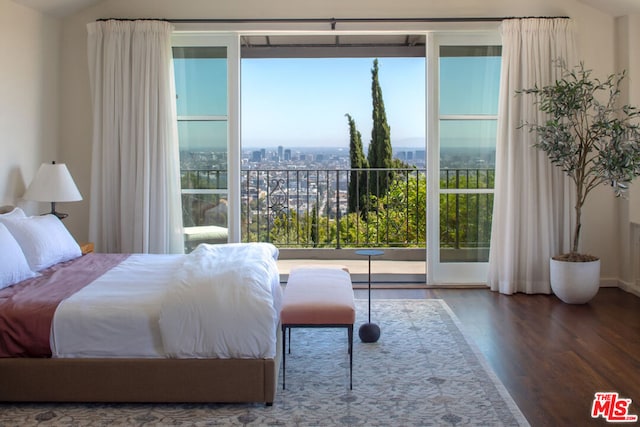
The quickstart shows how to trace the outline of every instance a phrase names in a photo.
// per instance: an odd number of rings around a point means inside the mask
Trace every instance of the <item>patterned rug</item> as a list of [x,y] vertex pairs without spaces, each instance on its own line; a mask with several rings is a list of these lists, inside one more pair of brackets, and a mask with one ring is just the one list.
[[83,426],[220,426],[224,425],[279,426],[444,426],[448,425],[509,426],[528,425],[527,421],[480,354],[461,332],[454,314],[444,302],[439,300],[372,300],[372,321],[379,324],[382,332],[378,343],[362,344],[357,335],[358,326],[367,321],[367,300],[358,300],[354,350],[353,390],[349,390],[349,376],[346,333],[343,329],[293,329],[292,352],[287,357],[287,389],[283,391],[280,386],[273,406],[267,407],[262,404],[0,404],[0,426],[66,426],[70,425]]

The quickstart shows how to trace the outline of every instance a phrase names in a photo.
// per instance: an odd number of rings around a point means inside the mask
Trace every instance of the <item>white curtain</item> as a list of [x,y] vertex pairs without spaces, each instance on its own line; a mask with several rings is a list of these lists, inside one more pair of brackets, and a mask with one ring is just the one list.
[[544,118],[538,111],[532,95],[516,96],[516,90],[548,85],[562,74],[556,63],[561,59],[570,67],[576,64],[577,53],[573,25],[571,19],[544,19],[533,18],[505,20],[502,25],[503,46],[496,159],[495,191],[489,266],[489,284],[492,290],[507,294],[520,293],[550,293],[549,274],[549,257],[569,250],[573,216],[574,196],[569,180],[559,168],[552,165],[545,154],[534,147],[535,134],[519,127],[525,122],[535,122]]
[[98,251],[132,253],[179,253],[183,251],[180,189],[179,158],[171,41],[172,25],[166,22],[154,21],[110,21],[88,23],[88,53],[93,110],[93,138],[90,225],[90,236]]

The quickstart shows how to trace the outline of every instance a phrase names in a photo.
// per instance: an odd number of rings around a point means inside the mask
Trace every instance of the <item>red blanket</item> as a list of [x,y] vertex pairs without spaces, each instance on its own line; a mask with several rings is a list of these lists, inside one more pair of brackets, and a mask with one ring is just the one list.
[[60,302],[72,295],[127,258],[128,254],[95,254],[91,253],[68,262],[57,264],[42,272],[41,276],[21,282],[0,291],[0,357],[51,357],[50,340],[51,326],[54,314]]

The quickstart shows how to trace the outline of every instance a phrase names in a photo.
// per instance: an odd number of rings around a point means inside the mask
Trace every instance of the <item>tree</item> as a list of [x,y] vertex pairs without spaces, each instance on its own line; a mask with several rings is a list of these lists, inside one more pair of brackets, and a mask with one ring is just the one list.
[[575,209],[575,226],[570,253],[553,259],[589,261],[596,257],[578,253],[581,228],[581,218],[582,208],[592,190],[602,184],[610,184],[617,196],[622,195],[627,189],[629,183],[640,174],[640,108],[628,105],[619,106],[620,86],[625,76],[624,72],[610,75],[603,81],[591,77],[591,70],[585,69],[584,64],[570,69],[559,63],[564,75],[551,85],[516,91],[520,94],[532,94],[536,96],[536,103],[538,110],[548,116],[539,123],[526,123],[522,125],[538,136],[536,147],[545,153],[553,164],[561,168],[573,182],[576,196]]
[[318,229],[318,225],[317,216],[318,218],[317,209],[317,204],[314,204],[311,215],[310,223],[310,242],[314,248],[318,246],[319,240]]
[[366,210],[366,200],[368,196],[367,192],[366,171],[359,171],[356,169],[368,169],[368,162],[364,155],[361,137],[361,133],[357,129],[355,121],[348,113],[344,115],[348,118],[350,133],[350,164],[351,168],[348,192],[348,213],[354,213],[361,212],[364,214]]
[[[379,82],[378,75],[378,61],[376,58],[373,63],[372,76],[372,117],[373,121],[371,141],[368,150],[368,160],[370,168],[378,168],[387,169],[392,167],[392,151],[390,135],[390,128],[387,121],[382,92]],[[385,194],[389,184],[390,176],[388,171],[373,171],[372,189],[374,194],[379,197]]]
[[375,206],[371,213],[367,222],[366,239],[375,244],[402,247],[424,244],[426,233],[426,210],[418,208],[426,205],[426,177],[422,174],[416,174],[409,170],[397,172],[390,181],[387,193],[381,198],[372,197],[372,202]]

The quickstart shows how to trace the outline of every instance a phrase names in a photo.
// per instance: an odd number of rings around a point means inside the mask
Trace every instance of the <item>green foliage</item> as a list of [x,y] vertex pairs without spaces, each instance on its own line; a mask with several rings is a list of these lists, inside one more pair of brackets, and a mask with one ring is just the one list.
[[387,194],[381,198],[372,197],[373,201],[377,208],[371,219],[370,235],[374,236],[376,242],[388,242],[389,246],[401,246],[423,245],[426,240],[426,178],[422,174],[409,176],[404,172],[398,172],[390,184]]
[[[392,167],[392,151],[390,133],[390,128],[387,122],[386,113],[381,89],[378,76],[378,61],[376,58],[373,63],[372,76],[372,118],[373,122],[372,131],[371,142],[368,149],[368,160],[370,168],[379,168],[386,169]],[[374,186],[375,195],[380,196],[385,194],[391,180],[391,175],[387,172],[381,172],[376,175],[376,182]]]
[[424,246],[426,239],[426,179],[424,174],[410,174],[406,171],[397,173],[391,182],[387,193],[382,197],[371,196],[370,204],[372,207],[366,219],[360,218],[354,215],[341,220],[341,234],[345,246],[390,246],[401,247]]
[[366,216],[365,206],[366,207],[367,190],[366,173],[355,169],[366,169],[369,167],[368,162],[364,155],[361,137],[361,133],[357,129],[355,121],[349,114],[344,114],[348,119],[350,134],[350,163],[352,170],[350,173],[350,179],[348,193],[348,213],[361,212]]
[[314,246],[312,247],[317,247],[318,243],[319,243],[318,224],[317,206],[318,205],[314,204],[311,215],[310,222],[308,218],[306,223],[310,223],[310,231],[309,229],[310,243]]
[[448,247],[457,249],[465,247],[488,247],[490,241],[491,221],[493,206],[493,194],[441,194],[440,199],[440,237],[441,247]]
[[620,196],[626,191],[630,182],[640,174],[640,109],[627,105],[617,107],[621,83],[625,77],[625,72],[610,75],[604,81],[591,77],[591,70],[584,69],[584,63],[570,70],[561,65],[563,76],[553,84],[540,88],[523,89],[516,93],[535,95],[537,108],[548,116],[544,123],[526,123],[522,125],[538,135],[536,147],[545,152],[553,164],[561,168],[573,181],[576,191],[576,224],[571,252],[577,254],[581,225],[581,209],[591,191],[601,184],[607,183],[611,185],[616,195]]

